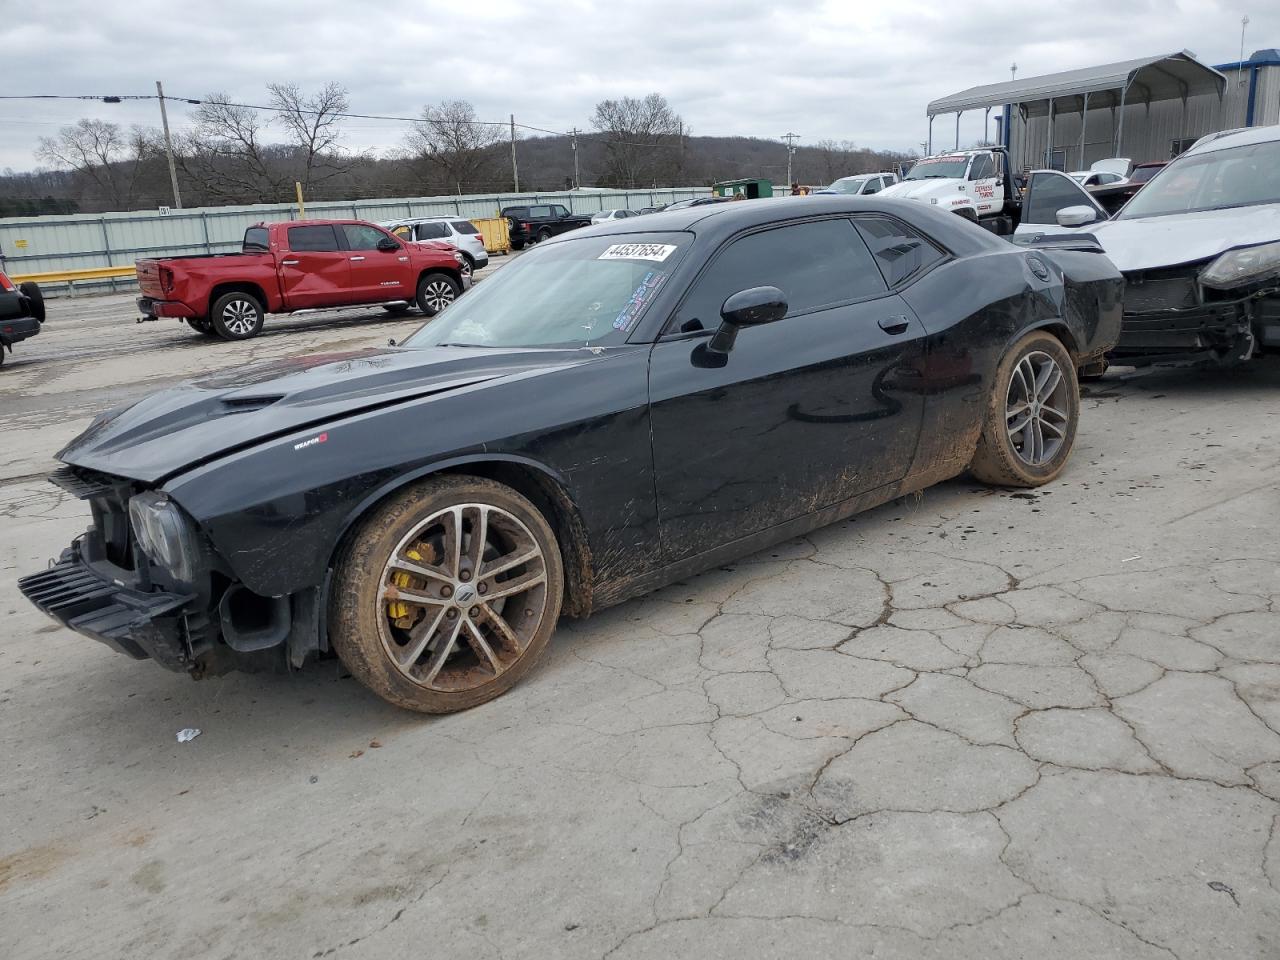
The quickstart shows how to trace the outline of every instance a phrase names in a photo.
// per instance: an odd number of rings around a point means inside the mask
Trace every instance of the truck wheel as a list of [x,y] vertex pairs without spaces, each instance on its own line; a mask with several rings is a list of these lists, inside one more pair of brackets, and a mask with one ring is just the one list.
[[37,284],[29,281],[19,284],[19,291],[27,297],[30,303],[32,315],[41,325],[46,320],[46,310],[42,292]]
[[186,321],[191,328],[200,334],[207,337],[215,337],[219,335],[213,328],[209,320],[202,318],[188,318]]
[[522,251],[526,244],[522,241],[512,241],[510,245],[511,249],[517,251]]
[[242,291],[233,291],[220,296],[214,303],[210,312],[210,322],[218,337],[229,340],[244,340],[256,336],[261,330],[265,319],[263,307],[253,295]]
[[552,238],[552,233],[548,230],[543,230],[538,234],[537,239],[539,243],[544,242]]
[[399,303],[382,304],[382,308],[389,313],[395,315],[400,315],[405,313],[412,308],[408,302],[401,302]]
[[1047,332],[1031,332],[1011,348],[998,365],[986,407],[982,432],[969,471],[981,482],[997,486],[1036,487],[1054,480],[1066,465],[1074,442],[1079,416],[1079,395],[1075,362],[1060,340]]
[[451,713],[484,703],[507,691],[532,669],[556,627],[564,590],[563,566],[556,535],[540,511],[517,491],[491,480],[464,476],[439,476],[413,486],[374,509],[345,545],[335,564],[328,610],[329,636],[340,659],[359,681],[388,702],[424,713]]
[[429,318],[437,315],[456,299],[460,292],[460,288],[456,281],[446,274],[438,272],[433,272],[425,275],[419,282],[416,301],[421,311]]

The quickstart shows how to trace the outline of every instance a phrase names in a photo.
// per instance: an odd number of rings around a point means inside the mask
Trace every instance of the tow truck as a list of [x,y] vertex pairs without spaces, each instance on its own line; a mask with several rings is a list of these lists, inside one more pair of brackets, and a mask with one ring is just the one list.
[[922,158],[913,165],[902,181],[884,189],[881,195],[925,202],[969,219],[1000,235],[1012,235],[1020,221],[1021,196],[1009,173],[1011,167],[1007,150],[1002,147],[985,147],[977,149],[950,152]]

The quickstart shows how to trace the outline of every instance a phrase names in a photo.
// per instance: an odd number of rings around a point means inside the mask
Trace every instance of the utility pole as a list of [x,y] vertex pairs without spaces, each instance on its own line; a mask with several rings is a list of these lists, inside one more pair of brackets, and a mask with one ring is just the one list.
[[514,192],[519,193],[519,184],[516,151],[516,133],[515,128],[514,115],[510,114],[510,121],[511,158],[513,171],[513,178]]
[[793,157],[795,152],[794,141],[800,137],[800,135],[789,132],[781,138],[786,140],[788,145],[786,182],[789,190],[792,183]]
[[1245,81],[1243,68],[1244,62],[1243,56],[1245,44],[1245,32],[1250,20],[1246,14],[1242,19],[1241,24],[1241,40],[1240,44],[1239,75],[1238,85],[1241,87],[1245,86]]
[[578,132],[575,126],[572,131],[571,146],[572,144],[574,167],[573,186],[575,190],[580,187],[579,170],[578,139],[577,138]]
[[182,209],[182,206],[171,139],[163,90],[161,82],[156,80],[156,86],[159,98],[160,109],[162,120],[163,134],[169,169],[174,200],[175,209]]
[[1011,81],[1016,80],[1016,72],[1018,68],[1016,62],[1012,63],[1010,68],[1011,72]]

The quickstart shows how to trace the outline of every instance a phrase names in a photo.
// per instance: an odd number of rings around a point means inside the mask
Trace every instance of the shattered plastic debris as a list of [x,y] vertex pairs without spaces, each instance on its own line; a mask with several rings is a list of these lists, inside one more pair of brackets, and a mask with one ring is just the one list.
[[195,739],[202,734],[202,730],[195,728],[185,728],[177,732],[176,738],[179,743],[185,743]]

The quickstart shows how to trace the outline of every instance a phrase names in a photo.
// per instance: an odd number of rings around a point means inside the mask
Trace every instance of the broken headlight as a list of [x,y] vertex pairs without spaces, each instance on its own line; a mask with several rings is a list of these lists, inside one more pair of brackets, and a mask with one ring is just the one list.
[[1280,272],[1280,241],[1253,246],[1229,250],[1210,263],[1200,274],[1200,282],[1206,286],[1217,288],[1229,288],[1263,279],[1269,274]]
[[194,524],[179,507],[162,494],[154,492],[144,492],[132,497],[129,502],[130,523],[139,545],[145,554],[177,580],[186,583],[193,583],[200,555]]

